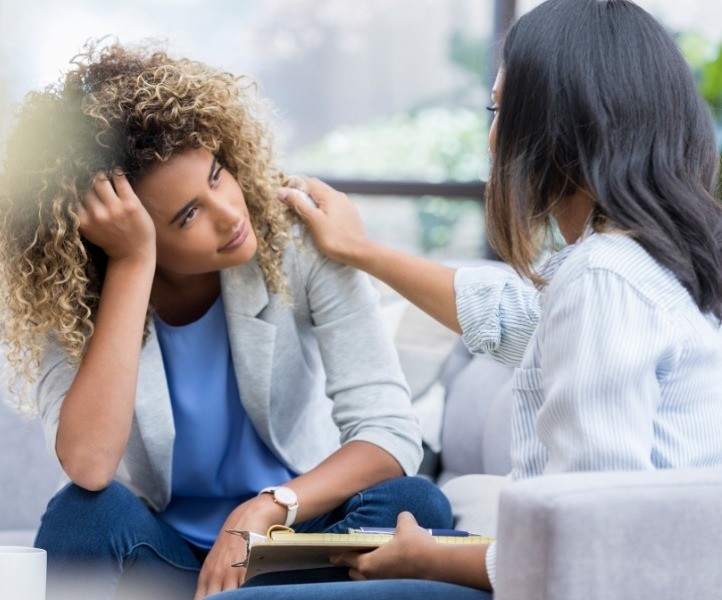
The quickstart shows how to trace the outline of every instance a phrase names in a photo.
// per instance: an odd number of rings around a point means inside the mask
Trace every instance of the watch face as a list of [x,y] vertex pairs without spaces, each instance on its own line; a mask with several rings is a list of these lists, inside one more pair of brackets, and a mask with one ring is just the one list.
[[275,489],[274,494],[274,499],[278,502],[282,504],[287,506],[291,506],[297,503],[297,495],[294,490],[287,487],[280,486]]

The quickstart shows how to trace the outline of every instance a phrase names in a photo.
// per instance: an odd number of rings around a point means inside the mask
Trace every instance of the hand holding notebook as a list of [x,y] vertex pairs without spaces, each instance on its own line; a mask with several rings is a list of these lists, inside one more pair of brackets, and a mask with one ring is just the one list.
[[[318,568],[334,566],[331,560],[331,556],[348,557],[350,553],[360,553],[372,551],[394,539],[394,533],[373,533],[356,531],[344,534],[314,533],[296,533],[291,529],[280,526],[272,526],[268,531],[266,536],[244,531],[228,531],[243,536],[248,546],[247,559],[233,566],[247,567],[246,579],[268,572]],[[425,530],[421,530],[435,543],[446,545],[477,545],[490,543],[491,538],[455,531],[453,535],[430,536]],[[400,515],[400,524],[405,516]],[[409,516],[415,526],[413,517]]]

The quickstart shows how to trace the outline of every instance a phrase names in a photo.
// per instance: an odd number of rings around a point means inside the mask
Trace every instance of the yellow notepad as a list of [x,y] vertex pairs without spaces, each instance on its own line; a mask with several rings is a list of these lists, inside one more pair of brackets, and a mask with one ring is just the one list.
[[[266,537],[246,531],[229,530],[227,532],[243,536],[247,543],[247,559],[232,566],[247,567],[246,579],[269,572],[331,567],[330,559],[331,555],[347,552],[361,552],[370,551],[391,540],[393,535],[366,533],[333,534],[325,533],[297,533],[286,527],[276,525],[269,528]],[[490,543],[494,538],[473,535],[468,537],[450,536],[433,536],[437,543],[448,545],[474,545]]]

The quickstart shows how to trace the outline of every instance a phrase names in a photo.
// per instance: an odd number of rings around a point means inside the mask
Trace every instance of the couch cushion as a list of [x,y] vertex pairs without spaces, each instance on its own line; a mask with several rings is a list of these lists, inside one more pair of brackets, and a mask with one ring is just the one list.
[[49,456],[46,449],[40,424],[38,419],[30,420],[0,401],[0,500],[0,530],[33,530],[38,527],[40,518],[48,501],[57,488],[61,478],[61,471],[55,459]]
[[33,546],[36,533],[36,529],[25,529],[21,530],[6,530],[4,531],[0,530],[0,546],[18,546],[31,547]]
[[452,479],[440,488],[451,504],[455,528],[486,536],[496,537],[497,527],[499,499],[502,490],[509,481],[508,477],[489,475],[466,475]]
[[442,470],[439,480],[440,485],[455,477],[470,474],[481,474],[506,475],[511,469],[510,449],[512,394],[511,382],[513,369],[497,362],[488,355],[473,355],[460,343],[450,358],[444,378],[446,385],[446,403],[444,413],[442,436]]

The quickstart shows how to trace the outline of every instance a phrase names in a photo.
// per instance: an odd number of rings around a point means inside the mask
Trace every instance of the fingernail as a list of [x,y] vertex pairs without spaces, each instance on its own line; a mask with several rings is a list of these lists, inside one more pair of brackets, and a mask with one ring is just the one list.
[[307,192],[300,189],[295,189],[295,187],[292,191],[306,203],[314,208],[319,207],[315,201]]
[[276,193],[278,201],[279,200],[282,202],[287,203],[288,200],[289,190],[283,188],[279,188]]
[[297,175],[290,175],[286,183],[286,186],[304,191],[306,191],[306,183],[304,179]]

